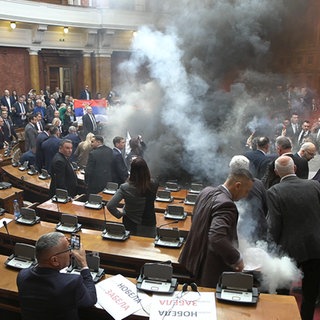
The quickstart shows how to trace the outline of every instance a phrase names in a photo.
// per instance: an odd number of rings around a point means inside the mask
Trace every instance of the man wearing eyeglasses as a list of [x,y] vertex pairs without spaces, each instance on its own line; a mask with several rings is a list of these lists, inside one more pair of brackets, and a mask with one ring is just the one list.
[[[17,279],[22,318],[24,320],[42,320],[44,319],[75,320],[79,319],[78,314],[78,308],[93,306],[97,300],[95,285],[92,278],[87,263],[84,249],[76,250],[72,249],[68,240],[61,232],[51,232],[40,237],[36,244],[36,257],[39,265],[28,269],[24,269],[19,272]],[[71,256],[75,258],[81,269],[80,275],[60,273],[59,271],[69,265]]]

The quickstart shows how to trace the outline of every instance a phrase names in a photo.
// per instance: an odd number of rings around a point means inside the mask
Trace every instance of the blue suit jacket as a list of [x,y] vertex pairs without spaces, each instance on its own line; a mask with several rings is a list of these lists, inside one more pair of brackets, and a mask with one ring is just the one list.
[[55,155],[58,151],[59,149],[59,145],[61,141],[62,140],[55,136],[49,136],[49,138],[42,143],[41,147],[43,151],[45,163],[45,168],[50,174],[51,170],[51,166],[52,160]]
[[19,298],[21,307],[22,319],[27,320],[78,320],[78,307],[89,307],[94,305],[97,300],[95,286],[89,270],[85,269],[81,271],[81,275],[64,274],[54,269],[35,267],[21,270],[17,278],[17,283],[19,294]]
[[112,172],[113,176],[112,177],[112,181],[118,183],[118,185],[119,185],[125,182],[128,176],[128,169],[122,156],[122,155],[117,149],[113,148],[113,153]]

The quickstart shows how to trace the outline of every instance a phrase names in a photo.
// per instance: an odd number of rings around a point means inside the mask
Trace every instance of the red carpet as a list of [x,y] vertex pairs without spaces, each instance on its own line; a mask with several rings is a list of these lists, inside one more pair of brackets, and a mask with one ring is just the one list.
[[[301,292],[301,283],[295,283],[292,287],[290,294],[291,295],[293,295],[296,299],[297,303],[300,309],[302,299]],[[318,303],[317,307],[316,307],[314,315],[314,319],[312,320],[320,320],[320,303]]]

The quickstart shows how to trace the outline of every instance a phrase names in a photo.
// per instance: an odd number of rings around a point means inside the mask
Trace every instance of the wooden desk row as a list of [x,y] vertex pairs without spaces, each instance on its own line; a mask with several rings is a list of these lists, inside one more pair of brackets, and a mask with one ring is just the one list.
[[[101,237],[102,231],[83,229],[79,233],[81,237],[81,241],[87,251],[99,252],[102,267],[109,273],[114,274],[121,273],[126,276],[136,277],[140,272],[141,267],[147,262],[166,261],[170,260],[173,265],[175,275],[183,281],[190,280],[188,273],[183,266],[179,265],[178,258],[182,249],[155,247],[153,238],[148,238],[135,236],[131,236],[127,241],[119,241],[105,240]],[[34,245],[37,239],[42,235],[49,232],[55,231],[56,224],[42,221],[38,224],[31,226],[22,225],[13,221],[8,224],[8,229],[11,237],[9,237],[4,227],[0,228],[0,241],[1,253],[6,254],[12,253],[14,243],[19,242],[28,243]],[[4,217],[13,218],[11,214],[5,214]]]
[[50,179],[44,180],[39,179],[38,175],[30,175],[25,171],[21,171],[16,167],[11,166],[13,165],[8,165],[1,168],[1,173],[4,181],[10,182],[14,186],[18,188],[22,189],[28,194],[32,194],[36,197],[36,201],[41,202],[47,200],[49,196]]
[[[39,179],[38,175],[30,175],[25,171],[21,171],[16,167],[11,166],[13,165],[8,165],[1,168],[1,170],[4,180],[11,183],[16,187],[24,190],[27,192],[35,194],[37,198],[36,201],[41,202],[45,201],[49,199],[49,195],[50,179],[44,180]],[[174,201],[170,203],[165,202],[161,202],[155,201],[155,208],[156,212],[164,212],[169,204],[183,206],[185,211],[189,214],[192,214],[193,206],[184,204],[183,201],[185,197],[188,192],[184,189],[177,192],[172,192],[172,196],[174,197]],[[98,194],[100,194],[105,202],[108,202],[113,196],[102,192]],[[77,172],[78,181],[83,181],[84,177],[80,172]]]
[[[300,320],[299,310],[295,298],[292,296],[287,296],[264,294],[260,294],[259,300],[257,305],[245,305],[224,303],[216,300],[217,320],[244,320],[248,319],[261,320]],[[20,313],[20,309],[18,299],[18,294],[16,282],[16,279],[18,271],[4,267],[4,263],[8,257],[0,255],[0,272],[2,276],[0,278],[0,308]],[[95,308],[89,308],[91,309],[80,310],[80,317],[82,320],[87,319],[96,319],[94,320],[110,319],[108,313],[103,310]],[[125,319],[132,320],[136,319],[143,320],[148,319],[148,316],[144,316],[132,315]],[[200,293],[204,291],[214,291],[213,289],[205,288],[199,288]],[[130,280],[134,282],[131,278]]]
[[[54,202],[50,199],[36,207],[36,212],[39,217],[43,220],[56,223],[60,221],[61,214],[66,214],[77,215],[79,223],[83,224],[84,227],[87,228],[99,230],[103,230],[105,222],[105,216],[107,221],[116,222],[121,222],[121,219],[116,218],[105,208],[98,210],[86,208],[85,209],[84,202],[77,201],[73,201],[63,204]],[[174,227],[178,228],[181,232],[181,236],[186,237],[190,229],[191,225],[191,217],[189,216],[184,220],[179,221],[178,223],[172,224],[174,220],[166,219],[165,218],[163,213],[156,213],[157,227],[164,226],[165,224],[169,224],[167,228]]]

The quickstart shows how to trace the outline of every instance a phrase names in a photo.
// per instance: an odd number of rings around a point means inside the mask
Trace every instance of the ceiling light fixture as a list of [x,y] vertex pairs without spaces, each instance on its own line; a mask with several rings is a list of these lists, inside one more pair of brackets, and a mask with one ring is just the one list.
[[16,22],[12,21],[11,20],[10,25],[10,26],[13,31],[16,27]]
[[64,27],[64,32],[66,35],[69,31],[68,27]]

